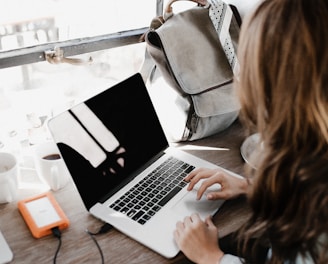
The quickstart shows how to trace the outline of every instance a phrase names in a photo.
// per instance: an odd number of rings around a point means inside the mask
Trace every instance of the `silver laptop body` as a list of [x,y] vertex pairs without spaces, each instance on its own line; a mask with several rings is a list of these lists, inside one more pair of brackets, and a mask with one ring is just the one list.
[[[174,240],[173,233],[177,221],[181,220],[196,211],[204,218],[215,213],[224,201],[208,201],[204,198],[196,200],[196,188],[189,193],[186,189],[186,184],[182,179],[193,169],[199,167],[218,168],[213,164],[170,146],[166,138],[144,83],[139,72],[129,78],[94,96],[49,120],[48,127],[59,149],[87,210],[95,217],[112,225],[123,233],[167,258],[175,257],[179,250]],[[166,159],[171,159],[164,167],[157,169]],[[169,173],[169,166],[173,167],[173,173]],[[182,173],[179,179],[171,178]]]

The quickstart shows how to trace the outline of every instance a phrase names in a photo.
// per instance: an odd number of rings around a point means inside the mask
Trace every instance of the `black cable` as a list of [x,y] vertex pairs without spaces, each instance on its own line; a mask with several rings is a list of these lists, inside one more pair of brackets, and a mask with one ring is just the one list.
[[92,232],[87,229],[84,231],[88,234],[89,234],[92,239],[96,245],[99,251],[101,258],[102,264],[104,264],[104,258],[102,250],[100,246],[95,237],[96,235],[103,234],[107,232],[113,228],[110,224],[106,223],[95,233]]
[[57,227],[55,227],[51,229],[54,236],[55,237],[57,237],[59,241],[57,249],[54,256],[53,263],[56,264],[56,262],[57,256],[61,247],[62,242],[61,237],[61,232],[59,228]]

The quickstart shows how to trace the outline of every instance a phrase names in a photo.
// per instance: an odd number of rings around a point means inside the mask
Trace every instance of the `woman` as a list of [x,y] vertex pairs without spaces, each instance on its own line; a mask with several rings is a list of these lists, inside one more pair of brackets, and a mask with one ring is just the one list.
[[[207,178],[198,192],[198,198],[202,196],[206,188],[215,183],[220,183],[222,187],[221,192],[208,194],[207,199],[230,199],[246,193],[252,210],[251,216],[240,230],[239,234],[240,256],[245,257],[245,262],[260,263],[248,260],[247,251],[255,254],[257,245],[267,240],[270,249],[267,255],[267,263],[328,263],[328,104],[328,0],[267,0],[262,2],[243,24],[239,45],[240,77],[236,86],[241,105],[241,119],[250,131],[260,133],[263,144],[261,159],[257,159],[256,169],[247,168],[247,180],[240,180],[216,170],[197,169],[185,178],[190,181],[189,190],[202,178]],[[218,246],[218,237],[217,230],[210,218],[203,221],[195,214],[176,224],[175,239],[182,252],[191,260],[197,263],[241,263],[242,259],[224,253]],[[256,236],[255,245],[251,242]]]

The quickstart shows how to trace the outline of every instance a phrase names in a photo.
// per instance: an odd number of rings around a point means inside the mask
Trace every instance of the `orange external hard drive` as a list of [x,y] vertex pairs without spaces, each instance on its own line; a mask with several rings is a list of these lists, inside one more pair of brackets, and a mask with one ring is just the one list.
[[30,230],[32,234],[35,238],[39,238],[53,233],[51,229],[57,227],[61,230],[66,229],[69,225],[69,221],[52,194],[49,192],[48,192],[29,198],[18,201],[18,208],[21,214]]

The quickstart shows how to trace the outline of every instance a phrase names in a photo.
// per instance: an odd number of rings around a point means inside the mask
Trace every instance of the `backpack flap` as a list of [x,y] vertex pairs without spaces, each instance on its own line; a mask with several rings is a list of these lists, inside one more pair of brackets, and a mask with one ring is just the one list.
[[195,95],[191,95],[192,100],[194,105],[194,108],[196,115],[203,118],[208,117],[222,115],[230,112],[239,111],[240,107],[237,98],[234,93],[233,87],[231,82],[229,82],[216,89],[209,90],[205,92]]

